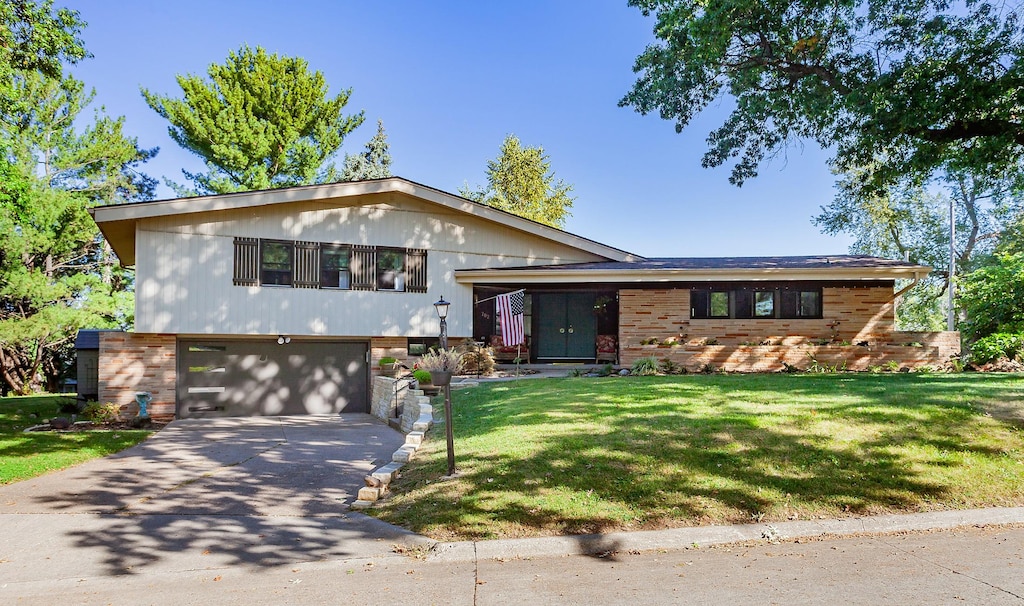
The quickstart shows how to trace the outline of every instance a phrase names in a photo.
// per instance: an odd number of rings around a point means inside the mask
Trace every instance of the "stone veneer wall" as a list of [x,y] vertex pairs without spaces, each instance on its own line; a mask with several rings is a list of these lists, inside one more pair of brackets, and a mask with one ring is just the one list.
[[[619,292],[620,320],[619,327],[620,363],[628,366],[641,357],[667,358],[691,371],[710,365],[726,371],[755,372],[782,370],[786,364],[804,369],[814,363],[845,366],[848,370],[863,370],[893,362],[905,367],[942,364],[959,351],[959,332],[919,333],[895,332],[893,287],[825,287],[822,293],[823,317],[819,319],[774,319],[768,320],[690,319],[690,288],[648,290],[624,289]],[[677,340],[681,345],[672,348],[640,344],[650,338]],[[715,339],[715,345],[697,345],[705,339]],[[836,344],[845,341],[852,345]]]
[[404,433],[409,433],[413,431],[424,431],[427,429],[416,426],[421,420],[421,415],[430,409],[430,398],[424,395],[422,390],[405,388],[404,382],[398,393],[400,402],[395,398],[395,387],[396,379],[382,376],[374,377],[371,398],[371,414],[388,423],[396,418],[395,411],[400,403],[402,408],[401,415],[399,419],[399,429]]
[[153,395],[148,410],[153,418],[173,418],[176,406],[176,339],[174,335],[146,334],[122,332],[101,332],[99,346],[99,369],[98,398],[101,403],[111,402],[126,409],[135,403],[135,392],[146,391]]

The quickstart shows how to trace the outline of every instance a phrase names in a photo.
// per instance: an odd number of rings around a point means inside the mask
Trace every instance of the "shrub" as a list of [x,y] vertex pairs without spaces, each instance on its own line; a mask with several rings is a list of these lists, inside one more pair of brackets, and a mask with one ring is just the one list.
[[418,365],[420,368],[429,372],[446,371],[456,374],[462,370],[463,354],[459,352],[454,348],[433,350],[423,355]]
[[395,364],[398,362],[397,358],[391,357],[382,357],[378,362],[378,366],[382,367]]
[[614,372],[614,368],[612,364],[605,364],[598,372],[599,376],[604,377],[611,376]]
[[679,374],[681,369],[679,365],[669,358],[665,358],[660,361],[659,366],[659,370],[663,373],[668,375],[672,375]]
[[462,360],[463,367],[461,371],[467,374],[485,375],[489,375],[493,373],[495,368],[495,363],[491,349],[473,344],[464,345]]
[[959,325],[966,342],[976,341],[988,335],[1001,333],[1008,334],[1024,332],[1024,252],[1013,255],[996,255],[994,264],[982,267],[964,276],[960,284],[959,300],[967,319]]
[[976,364],[984,364],[1004,357],[1008,359],[1020,359],[1024,351],[1024,333],[996,333],[977,340],[971,347],[971,361]]
[[421,369],[417,369],[413,371],[413,375],[417,382],[421,384],[431,384],[431,377],[429,372],[425,370]]
[[647,376],[656,375],[658,371],[658,361],[653,357],[647,357],[638,359],[634,362],[631,368],[631,374],[641,376]]
[[103,404],[96,402],[91,402],[87,404],[82,413],[85,418],[91,422],[100,424],[114,422],[118,420],[120,410],[118,406],[110,402]]

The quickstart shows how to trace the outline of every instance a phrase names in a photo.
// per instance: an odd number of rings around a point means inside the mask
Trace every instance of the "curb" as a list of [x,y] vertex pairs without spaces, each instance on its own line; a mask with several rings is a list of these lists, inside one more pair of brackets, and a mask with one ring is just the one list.
[[998,525],[1024,523],[1024,507],[1014,507],[917,513],[828,520],[783,522],[772,524],[753,524],[682,528],[665,530],[499,540],[436,543],[427,557],[428,561],[457,563],[482,559],[520,559],[536,557],[560,557],[580,555],[598,555],[627,551],[675,550],[756,540],[776,541],[788,539],[851,535],[863,533],[888,533],[906,531],[941,530],[967,526]]

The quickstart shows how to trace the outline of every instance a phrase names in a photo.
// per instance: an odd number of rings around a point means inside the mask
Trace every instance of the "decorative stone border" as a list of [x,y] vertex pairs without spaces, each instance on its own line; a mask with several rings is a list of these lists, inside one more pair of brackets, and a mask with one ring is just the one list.
[[[404,390],[403,401],[403,410],[400,426],[401,430],[406,432],[405,444],[392,454],[392,461],[372,472],[364,478],[366,486],[360,489],[356,500],[349,507],[353,510],[366,509],[389,492],[389,486],[401,468],[413,458],[423,442],[425,433],[433,424],[433,407],[421,390]],[[386,377],[376,377],[374,380],[371,413],[387,422],[396,403],[389,402],[394,398],[394,379]]]

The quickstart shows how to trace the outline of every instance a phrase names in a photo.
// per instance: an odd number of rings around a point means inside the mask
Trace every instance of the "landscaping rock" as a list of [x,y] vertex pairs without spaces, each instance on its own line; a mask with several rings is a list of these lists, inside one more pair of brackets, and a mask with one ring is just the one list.
[[128,426],[135,429],[148,428],[152,426],[152,418],[148,417],[135,417],[131,418],[128,422]]
[[72,424],[70,420],[64,417],[57,417],[50,420],[49,424],[53,429],[60,430],[65,430],[71,427]]

